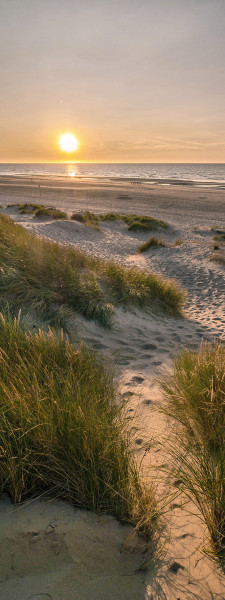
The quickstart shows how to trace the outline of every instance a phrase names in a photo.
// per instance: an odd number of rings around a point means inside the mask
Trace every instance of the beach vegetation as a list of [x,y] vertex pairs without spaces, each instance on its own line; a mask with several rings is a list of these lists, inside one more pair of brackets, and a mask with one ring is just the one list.
[[[225,253],[222,251],[218,252],[218,251],[217,252],[212,254],[210,258],[210,261],[213,261],[218,263],[223,266],[225,265]],[[214,250],[218,250],[219,250],[219,249],[218,245],[216,248],[214,245]]]
[[154,236],[152,236],[148,241],[142,244],[138,247],[137,252],[140,253],[146,252],[149,248],[164,247],[166,247],[166,243],[162,240],[157,240],[159,239]]
[[30,497],[44,495],[67,501],[82,509],[113,514],[117,518],[141,527],[147,535],[152,535],[157,514],[157,509],[153,488],[146,490],[140,479],[140,474],[133,457],[133,442],[128,431],[128,418],[124,403],[118,399],[111,372],[105,365],[102,358],[98,356],[83,343],[75,347],[63,335],[59,336],[52,332],[25,333],[19,323],[19,317],[12,321],[1,314],[0,319],[0,481],[0,493],[7,492],[15,503]]
[[67,214],[63,211],[60,210],[56,208],[50,208],[42,206],[39,207],[39,208],[35,210],[34,215],[37,218],[43,217],[47,217],[51,219],[67,219]]
[[73,213],[71,217],[71,219],[82,223],[87,226],[92,228],[95,229],[99,230],[99,216],[89,211],[87,211],[83,213]]
[[167,229],[170,226],[165,221],[147,216],[133,214],[131,215],[126,215],[122,216],[122,220],[127,224],[129,232],[130,231],[153,231],[159,228]]
[[19,211],[20,214],[34,214],[32,215],[38,218],[39,217],[48,217],[54,219],[65,219],[67,218],[67,214],[65,212],[53,207],[46,207],[40,204],[28,203],[24,203],[22,204],[15,204],[7,205],[7,208],[13,207],[17,207]]
[[70,309],[90,319],[95,319],[103,325],[110,325],[113,310],[116,305],[126,306],[132,305],[164,312],[173,315],[181,314],[185,301],[185,292],[176,281],[163,278],[157,274],[134,268],[127,268],[112,262],[93,257],[74,247],[57,243],[36,236],[4,215],[0,215],[0,254],[1,268],[0,275],[1,297],[0,305],[2,309],[8,303],[11,310],[31,308],[38,314],[47,319],[49,323],[55,322],[56,307]]
[[88,212],[82,213],[74,213],[71,217],[71,219],[79,221],[89,226],[99,226],[100,222],[109,221],[114,221],[118,220],[122,221],[126,223],[129,231],[152,231],[161,228],[165,229],[169,227],[168,223],[164,221],[150,217],[135,214],[129,215],[125,215],[117,213],[96,214]]
[[221,243],[225,241],[225,229],[223,229],[216,227],[211,227],[211,231],[215,234],[213,237],[214,240]]
[[164,410],[178,424],[170,450],[174,460],[174,470],[179,481],[179,489],[183,489],[196,503],[202,514],[207,525],[215,551],[219,554],[225,551],[225,346],[221,343],[217,342],[213,344],[202,343],[199,351],[187,350],[182,351],[174,361],[171,373],[161,380],[166,402]]
[[175,247],[182,245],[183,241],[183,240],[179,238],[176,240],[175,241],[173,245]]

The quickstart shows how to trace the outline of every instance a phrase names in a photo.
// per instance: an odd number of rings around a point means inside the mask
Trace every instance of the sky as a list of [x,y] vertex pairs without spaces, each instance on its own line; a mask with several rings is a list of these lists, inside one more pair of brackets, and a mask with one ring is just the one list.
[[[71,160],[97,162],[225,162],[225,0],[0,0],[0,162],[34,162]],[[80,142],[79,150],[71,156],[60,151],[58,142],[60,135],[66,132],[74,133]]]

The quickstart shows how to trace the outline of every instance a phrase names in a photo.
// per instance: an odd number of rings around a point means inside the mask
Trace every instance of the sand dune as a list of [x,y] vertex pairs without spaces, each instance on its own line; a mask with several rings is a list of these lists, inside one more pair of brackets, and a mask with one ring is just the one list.
[[[198,348],[202,339],[225,339],[225,292],[224,267],[210,261],[213,246],[211,225],[225,224],[224,199],[219,191],[215,202],[216,210],[210,209],[208,199],[198,201],[198,192],[191,190],[187,203],[178,201],[177,189],[174,202],[165,194],[146,198],[146,193],[135,191],[138,212],[162,218],[170,224],[170,229],[163,233],[157,232],[157,236],[164,239],[170,247],[152,249],[142,256],[136,253],[138,245],[147,239],[148,234],[128,232],[125,224],[120,222],[104,223],[98,232],[78,222],[39,220],[26,215],[18,215],[17,209],[6,209],[7,213],[38,235],[78,246],[91,254],[118,261],[125,265],[154,270],[168,277],[176,278],[187,290],[188,302],[184,318],[166,318],[137,310],[127,311],[117,309],[112,330],[107,330],[82,318],[70,322],[71,336],[79,331],[79,335],[115,364],[116,375],[121,393],[129,399],[129,410],[133,417],[133,427],[137,460],[142,461],[143,477],[147,480],[150,472],[156,479],[159,497],[171,490],[166,475],[162,475],[169,463],[166,446],[171,424],[159,411],[163,399],[157,380],[158,375],[170,366],[172,357],[183,347]],[[201,551],[207,543],[207,532],[194,506],[180,496],[168,504],[167,529],[163,535],[164,549],[159,559],[153,561],[148,571],[136,572],[144,558],[151,556],[151,550],[138,539],[121,555],[120,549],[130,530],[120,525],[111,517],[88,514],[63,504],[38,500],[24,507],[12,507],[8,499],[1,498],[2,543],[4,548],[0,579],[0,597],[6,600],[48,600],[82,600],[86,599],[101,600],[192,600],[225,600],[225,578],[217,565]],[[105,199],[95,197],[97,209],[101,204],[101,213],[113,206],[111,186],[108,193],[104,187]],[[60,202],[62,189],[58,196],[54,189],[55,204],[70,214],[75,207],[64,191],[64,202]],[[76,203],[76,210],[93,210],[94,200],[87,197]],[[52,204],[52,190],[43,197],[46,204]],[[121,212],[131,211],[129,202],[124,200]],[[182,244],[172,247],[176,240],[181,238]],[[193,231],[194,224],[200,228]]]

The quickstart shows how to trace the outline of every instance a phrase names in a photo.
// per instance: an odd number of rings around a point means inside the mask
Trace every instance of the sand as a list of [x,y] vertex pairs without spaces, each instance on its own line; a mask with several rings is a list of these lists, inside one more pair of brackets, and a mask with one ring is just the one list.
[[[75,211],[86,210],[103,213],[110,211],[145,214],[166,220],[171,226],[169,230],[157,234],[170,247],[153,249],[144,254],[137,254],[137,246],[148,238],[148,234],[129,232],[123,222],[104,223],[98,232],[76,222],[33,219],[30,215],[19,215],[17,208],[7,208],[5,212],[39,235],[77,246],[90,253],[128,265],[137,265],[177,279],[187,291],[189,297],[184,318],[177,319],[157,316],[134,309],[127,311],[120,309],[115,312],[113,328],[109,331],[80,317],[70,324],[72,334],[78,327],[79,335],[114,363],[119,389],[129,400],[137,461],[142,461],[142,478],[155,477],[159,499],[172,490],[164,472],[170,463],[166,450],[166,440],[170,437],[171,424],[159,411],[163,401],[157,377],[170,367],[171,360],[182,347],[198,348],[202,339],[225,339],[225,294],[224,267],[211,260],[213,251],[212,226],[225,227],[225,191],[183,186],[155,186],[125,181],[79,180],[68,185],[65,181],[48,180],[30,181],[20,178],[0,178],[0,202],[3,206],[15,202],[38,202],[65,210],[69,216]],[[91,598],[95,600],[154,600],[225,599],[225,579],[219,565],[205,554],[204,549],[208,546],[207,531],[194,505],[180,496],[170,500],[166,508],[165,529],[162,535],[163,548],[158,558],[153,559],[148,570],[137,571],[142,563],[151,559],[151,546],[146,547],[141,540],[135,539],[121,555],[120,548],[130,532],[130,527],[120,525],[115,519],[105,515],[100,517],[84,511],[78,511],[64,503],[51,502],[41,499],[23,506],[13,507],[7,497],[0,500],[0,517],[2,525],[1,544],[4,550],[0,576],[0,598],[7,600],[71,600]],[[174,246],[176,239],[183,240],[180,245]]]

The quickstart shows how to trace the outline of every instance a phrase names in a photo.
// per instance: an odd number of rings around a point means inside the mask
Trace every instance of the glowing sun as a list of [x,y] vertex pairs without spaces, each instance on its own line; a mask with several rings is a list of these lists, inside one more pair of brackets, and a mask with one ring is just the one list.
[[59,140],[59,144],[62,151],[70,153],[75,151],[78,149],[79,143],[76,137],[73,135],[69,133],[66,133],[61,136]]

